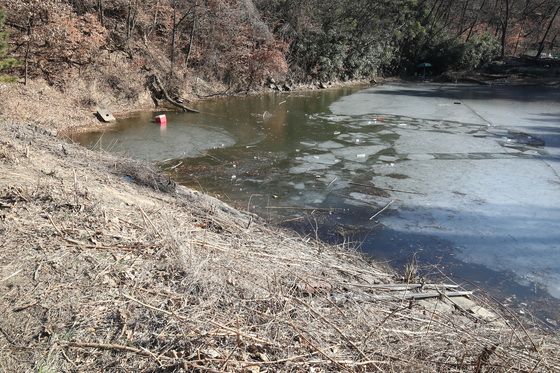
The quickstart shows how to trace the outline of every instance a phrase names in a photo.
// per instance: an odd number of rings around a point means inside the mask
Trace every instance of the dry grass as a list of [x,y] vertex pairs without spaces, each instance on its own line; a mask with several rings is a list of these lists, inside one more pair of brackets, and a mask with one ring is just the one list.
[[154,372],[193,371],[227,372],[302,371],[436,371],[559,371],[560,353],[558,338],[537,330],[527,330],[495,309],[488,318],[455,304],[440,287],[441,295],[431,300],[409,301],[406,296],[426,291],[428,287],[405,289],[407,285],[394,286],[398,278],[389,270],[345,248],[328,246],[273,228],[251,215],[235,211],[217,200],[183,188],[165,193],[130,181],[122,175],[144,175],[137,163],[132,169],[122,160],[61,142],[29,125],[0,124],[0,154],[10,154],[10,159],[0,158],[0,327],[0,371],[13,372],[133,371]]

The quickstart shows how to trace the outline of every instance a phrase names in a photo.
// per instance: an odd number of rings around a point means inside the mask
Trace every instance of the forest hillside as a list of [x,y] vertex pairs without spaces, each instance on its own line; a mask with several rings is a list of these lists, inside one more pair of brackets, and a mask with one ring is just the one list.
[[63,91],[67,90],[83,106],[114,96],[122,103],[139,104],[153,75],[157,75],[174,97],[198,98],[211,94],[245,92],[280,83],[277,89],[290,89],[292,84],[367,79],[377,75],[414,75],[419,63],[430,61],[436,74],[451,69],[472,69],[507,56],[553,57],[558,51],[560,24],[560,2],[552,0],[534,2],[518,0],[462,0],[453,2],[441,0],[336,0],[327,2],[315,0],[90,0],[0,0],[0,6],[5,14],[5,27],[8,34],[2,54],[15,58],[3,70],[23,82],[39,78]]

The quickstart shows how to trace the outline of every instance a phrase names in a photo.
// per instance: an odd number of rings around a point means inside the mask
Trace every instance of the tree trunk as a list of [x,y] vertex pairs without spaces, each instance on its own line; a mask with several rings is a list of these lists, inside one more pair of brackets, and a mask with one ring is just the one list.
[[132,35],[136,22],[136,19],[138,11],[138,5],[136,1],[135,0],[133,5],[133,0],[128,0],[128,7],[126,21],[126,39],[127,43],[128,41]]
[[170,63],[170,75],[172,79],[174,75],[175,55],[176,34],[178,26],[176,20],[177,16],[176,11],[176,0],[174,0],[173,3],[173,23],[171,39]]
[[510,6],[509,0],[505,0],[505,17],[502,23],[501,47],[501,58],[503,59],[505,56],[506,48],[507,34],[509,19],[509,15],[510,11],[509,4]]
[[550,46],[550,50],[554,50],[555,43],[558,36],[558,33],[556,34],[555,35],[551,41]]
[[459,37],[463,32],[464,24],[466,17],[466,12],[468,8],[469,2],[469,0],[465,1],[465,4],[463,8],[459,24],[458,35]]
[[27,85],[28,81],[29,59],[30,53],[30,49],[32,33],[32,17],[28,17],[27,34],[27,42],[24,60],[25,67],[24,74],[24,85]]
[[186,63],[188,64],[188,58],[190,54],[190,50],[192,43],[196,26],[196,7],[199,5],[195,4],[183,14],[179,20],[177,20],[177,4],[176,0],[173,0],[173,23],[171,39],[171,51],[170,55],[171,67],[170,76],[173,77],[174,73],[175,61],[176,53],[177,33],[179,29],[191,13],[192,11],[194,14],[193,29],[191,30],[189,50],[188,50]]
[[126,22],[126,40],[127,42],[130,36],[130,27],[131,9],[131,1],[133,0],[128,0],[128,4]]
[[[161,82],[157,75],[152,75],[151,78],[152,87],[159,93],[161,93],[166,101],[175,106],[186,112],[199,113],[199,111],[188,107],[182,104],[171,98],[167,91]],[[157,101],[154,99],[155,103]]]
[[466,39],[467,43],[469,41],[473,33],[474,29],[474,28],[478,22],[479,16],[481,14],[484,7],[486,3],[486,0],[483,0],[481,5],[479,11],[476,13],[475,18],[470,27],[469,32]]
[[104,9],[103,0],[98,0],[98,9],[99,17],[101,25],[105,26],[104,19]]
[[159,4],[159,0],[157,1],[156,2],[154,16],[153,20],[152,25],[147,35],[149,37],[156,28],[158,20]]
[[517,52],[521,38],[522,33],[523,29],[522,27],[518,33],[516,42],[513,53],[514,56],[517,55]]
[[557,16],[560,11],[560,5],[558,5],[555,12],[550,21],[547,28],[545,33],[540,43],[536,58],[539,59],[544,49],[544,46],[549,33],[555,20]]
[[185,64],[188,69],[188,64],[192,49],[195,33],[197,23],[197,19],[196,4],[193,13],[193,23],[190,35],[189,46],[186,55],[186,56]]

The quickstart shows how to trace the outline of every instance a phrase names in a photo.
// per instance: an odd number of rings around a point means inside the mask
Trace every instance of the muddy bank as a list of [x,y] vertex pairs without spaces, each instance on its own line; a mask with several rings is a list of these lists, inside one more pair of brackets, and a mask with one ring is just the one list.
[[407,281],[386,267],[366,259],[348,247],[330,247],[270,226],[249,213],[238,212],[220,201],[176,185],[146,165],[66,143],[54,135],[66,127],[61,123],[16,121],[3,117],[0,124],[0,314],[0,371],[115,371],[122,370],[149,371],[297,371],[310,370],[327,371],[416,370],[423,371],[492,370],[503,371],[512,369],[554,371],[560,367],[558,338],[536,329],[526,330],[511,313],[475,294],[470,298],[453,296],[462,291],[451,284],[431,284],[415,277],[412,267]]

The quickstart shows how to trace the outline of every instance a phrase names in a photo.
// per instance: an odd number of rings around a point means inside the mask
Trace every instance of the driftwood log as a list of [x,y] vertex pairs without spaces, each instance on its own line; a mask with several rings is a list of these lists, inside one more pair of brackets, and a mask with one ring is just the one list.
[[150,78],[150,89],[152,92],[152,97],[157,105],[157,99],[163,99],[171,104],[176,107],[177,107],[186,112],[199,113],[197,110],[190,108],[175,100],[171,97],[165,88],[161,81],[157,75],[152,75]]

